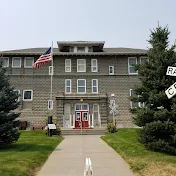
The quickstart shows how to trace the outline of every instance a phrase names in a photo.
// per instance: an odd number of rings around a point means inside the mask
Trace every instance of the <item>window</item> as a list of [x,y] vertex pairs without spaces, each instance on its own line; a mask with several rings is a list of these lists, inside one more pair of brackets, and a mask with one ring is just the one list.
[[23,93],[23,101],[32,101],[33,99],[33,90],[24,90]]
[[85,51],[85,47],[77,47],[77,53],[84,53]]
[[114,73],[114,66],[109,66],[109,75],[113,75]]
[[65,72],[71,72],[71,59],[65,59]]
[[140,57],[140,64],[142,64],[146,62],[147,60],[148,62],[148,57]]
[[84,59],[77,59],[77,72],[86,72],[86,60]]
[[96,79],[92,79],[92,93],[98,93],[98,80]]
[[12,60],[12,67],[16,68],[14,67],[19,68],[21,67],[21,58],[19,57],[13,57]]
[[65,82],[65,93],[71,93],[71,79],[66,79]]
[[[130,101],[130,105],[132,109],[133,108],[138,107],[138,102],[136,102]],[[130,89],[130,96],[134,97],[138,97],[137,96],[134,91],[135,90]]]
[[93,52],[93,48],[92,47],[88,47],[88,52]]
[[97,70],[97,59],[91,59],[91,71],[93,72],[97,72],[98,68]]
[[20,90],[15,90],[13,91],[17,94],[18,98],[17,100],[16,98],[16,101],[20,101]]
[[34,62],[34,58],[32,57],[25,57],[24,62],[24,67],[27,68],[32,68],[32,66]]
[[74,52],[74,47],[70,47],[70,52]]
[[77,82],[77,93],[86,93],[86,80],[82,79],[78,79]]
[[128,70],[129,74],[137,74],[137,71],[135,71],[134,64],[137,64],[137,58],[135,57],[131,57],[129,58],[128,59]]
[[2,67],[9,67],[9,58],[7,57],[3,57],[2,60]]

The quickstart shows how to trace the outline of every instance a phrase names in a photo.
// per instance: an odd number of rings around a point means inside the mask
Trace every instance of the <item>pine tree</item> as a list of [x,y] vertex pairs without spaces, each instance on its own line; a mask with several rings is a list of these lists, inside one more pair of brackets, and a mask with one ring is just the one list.
[[139,141],[145,145],[145,147],[154,151],[159,151],[171,154],[176,155],[176,97],[171,98],[173,99],[168,99],[164,91],[169,88],[172,84],[176,82],[176,77],[166,75],[167,67],[170,66],[174,66],[176,63],[175,44],[169,47],[169,41],[168,41],[170,33],[167,26],[163,27],[159,26],[151,32],[150,38],[148,42],[151,46],[148,51],[148,59],[145,63],[136,65],[135,67],[138,72],[141,82],[141,84],[135,86],[134,90],[137,96],[135,97],[131,97],[131,100],[138,102],[145,105],[142,107],[132,109],[133,117],[135,124],[142,127],[139,133]]
[[2,67],[2,62],[0,62],[0,141],[2,141],[5,143],[9,143],[16,142],[18,139],[20,135],[20,134],[18,131],[19,121],[15,119],[21,114],[13,112],[17,107],[18,109],[19,102],[17,101],[18,97],[18,95],[14,90],[14,88],[10,85],[8,75],[7,77],[5,68]]

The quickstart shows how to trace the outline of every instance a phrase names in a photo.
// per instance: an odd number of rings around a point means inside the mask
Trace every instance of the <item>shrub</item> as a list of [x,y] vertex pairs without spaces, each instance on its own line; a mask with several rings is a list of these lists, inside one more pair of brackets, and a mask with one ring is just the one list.
[[116,124],[115,126],[112,122],[108,124],[107,125],[106,130],[106,134],[113,133],[117,132]]

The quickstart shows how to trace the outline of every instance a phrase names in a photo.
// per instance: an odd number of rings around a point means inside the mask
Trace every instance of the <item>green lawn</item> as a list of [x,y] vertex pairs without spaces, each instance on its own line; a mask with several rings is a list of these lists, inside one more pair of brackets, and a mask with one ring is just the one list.
[[62,140],[62,138],[60,137],[49,137],[44,134],[44,132],[40,131],[22,131],[19,139],[17,143],[12,144],[8,145],[0,145],[0,176],[31,176],[35,175],[35,174],[46,160],[51,153]]
[[136,176],[175,176],[176,174],[176,156],[171,156],[161,153],[157,152],[153,152],[145,149],[143,145],[137,141],[138,136],[136,131],[140,129],[118,129],[120,130],[116,133],[107,135],[102,137],[102,139],[123,157],[129,164],[131,168],[134,172]]

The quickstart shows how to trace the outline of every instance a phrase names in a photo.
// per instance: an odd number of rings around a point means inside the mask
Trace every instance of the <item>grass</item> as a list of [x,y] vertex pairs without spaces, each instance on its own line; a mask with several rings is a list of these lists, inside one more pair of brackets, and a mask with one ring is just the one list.
[[60,137],[49,137],[44,134],[44,132],[40,131],[22,131],[19,139],[17,143],[15,143],[8,145],[0,145],[0,176],[34,176],[35,174],[43,164],[51,153],[62,140],[62,138]]
[[176,174],[176,156],[172,156],[158,152],[153,152],[146,149],[142,144],[138,142],[137,137],[138,139],[137,131],[138,129],[119,129],[117,133],[111,134],[101,137],[105,142],[109,145],[124,158],[130,166],[136,176],[175,176]]

